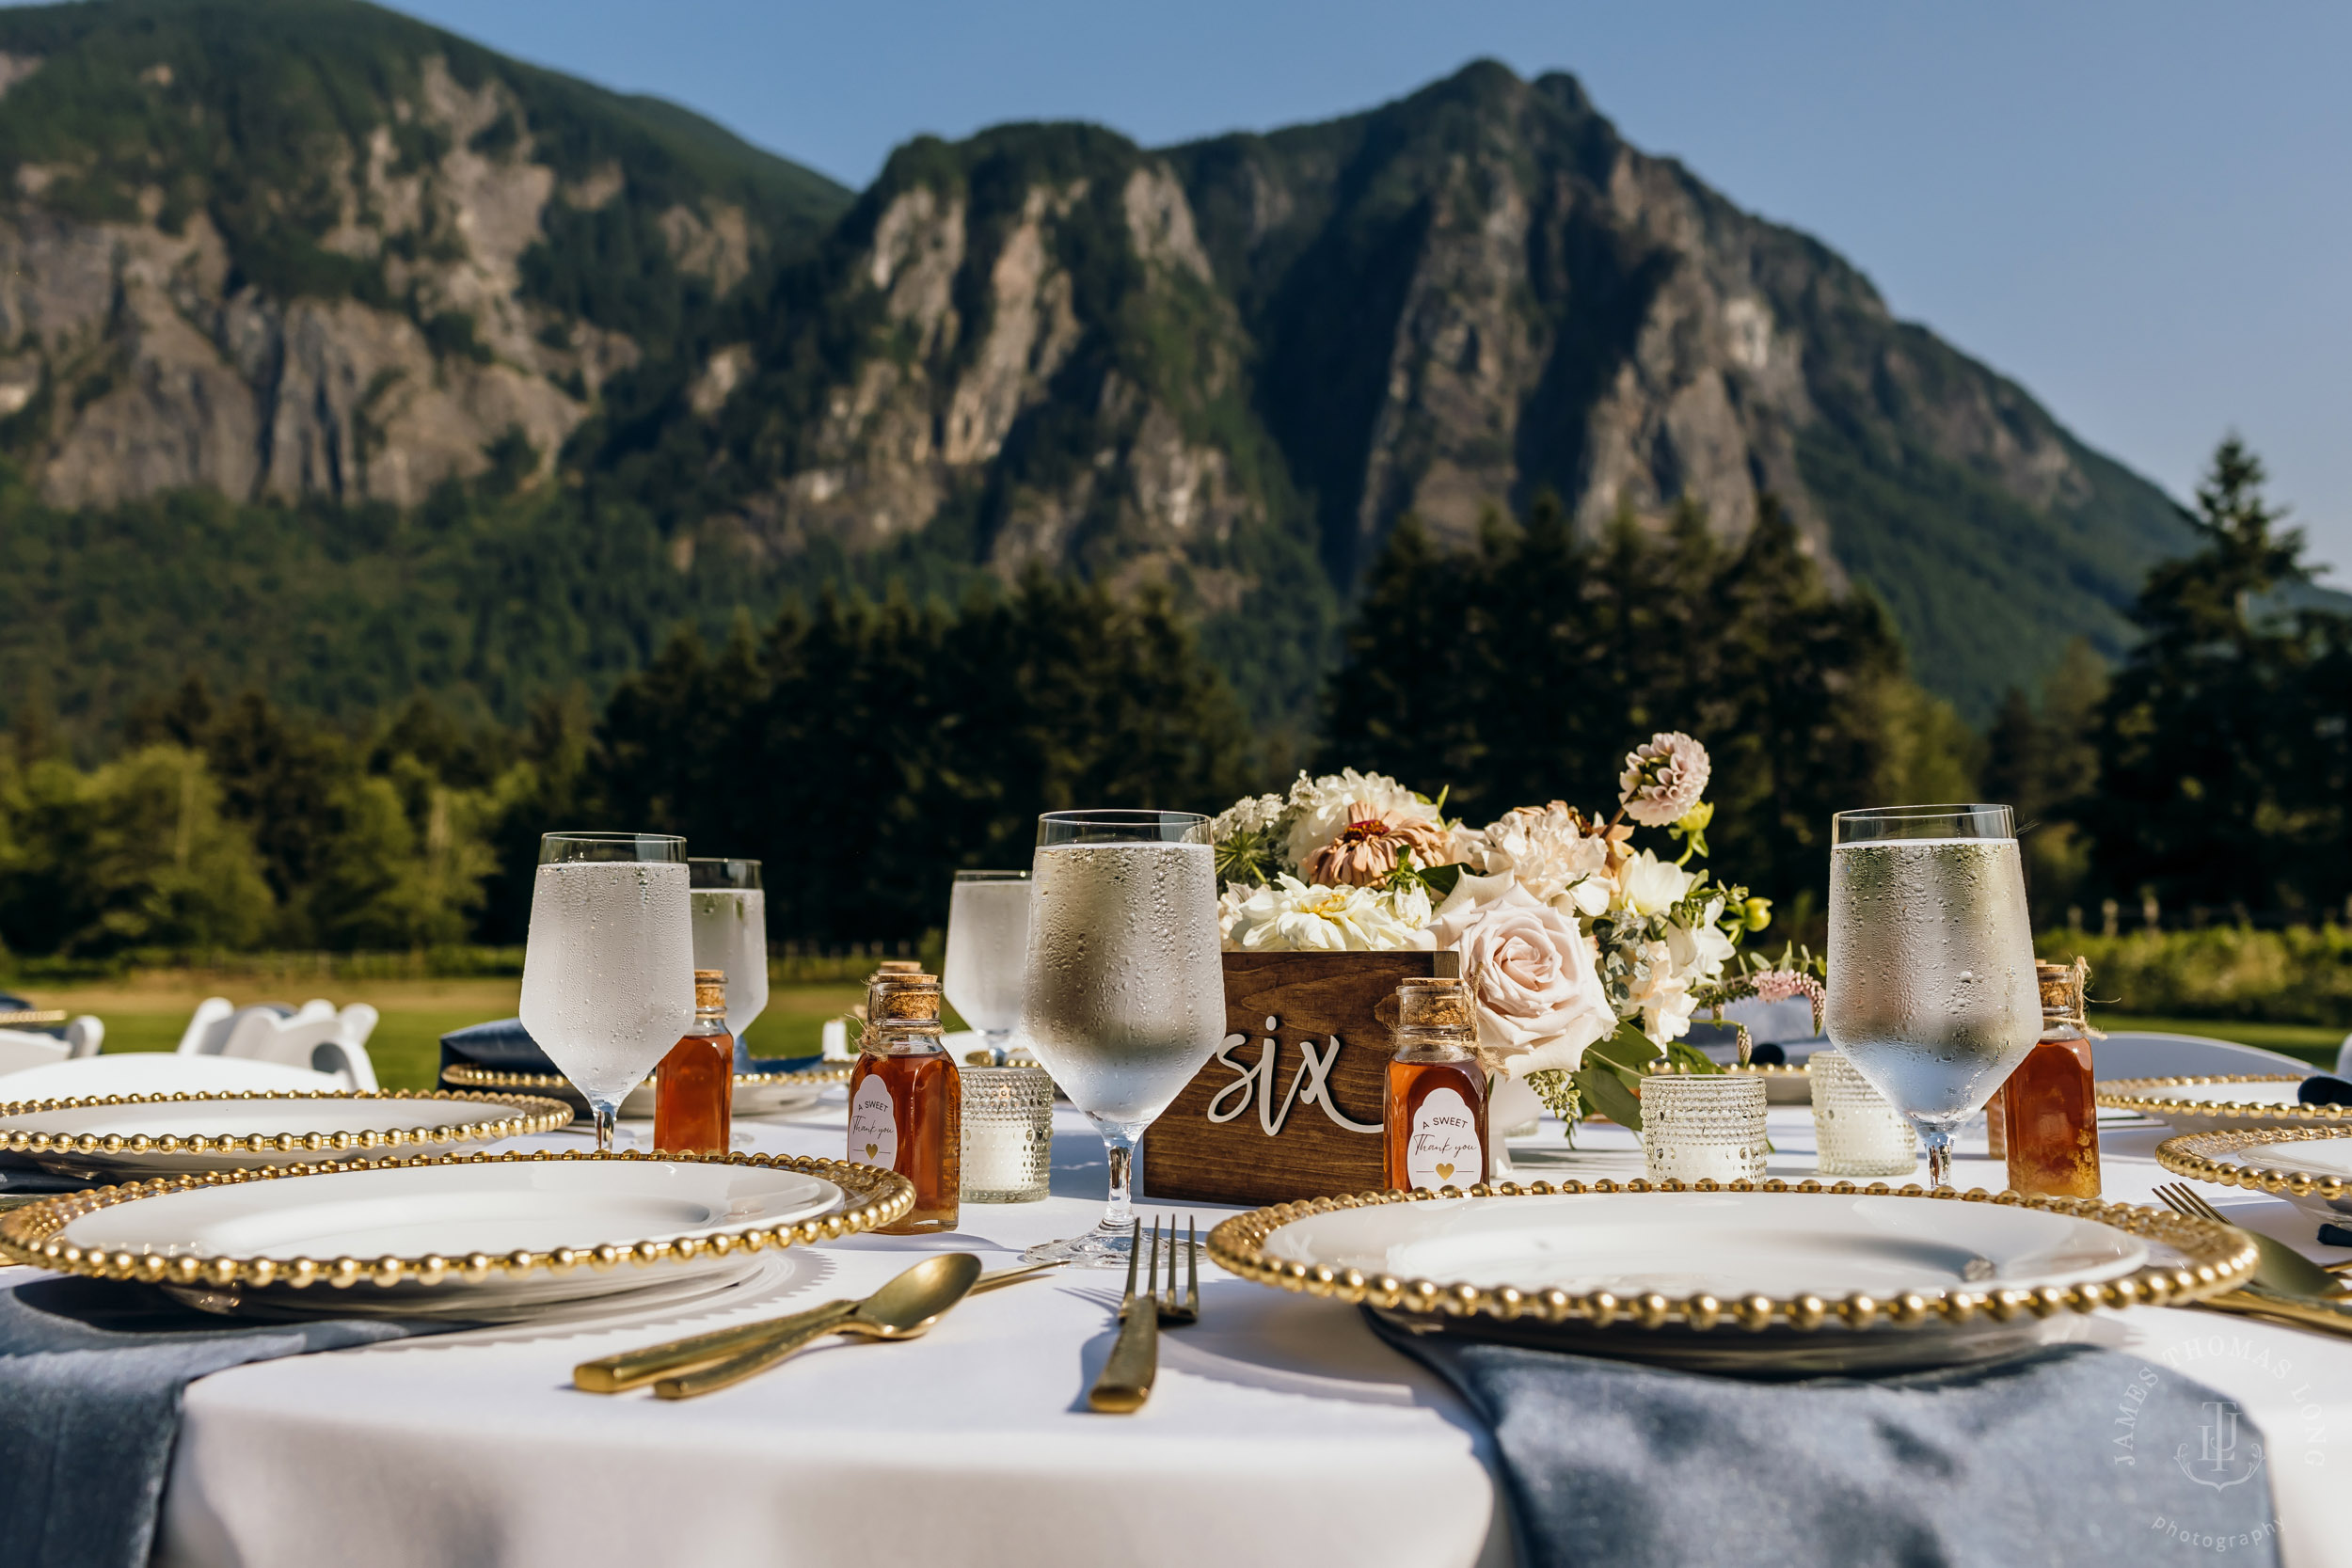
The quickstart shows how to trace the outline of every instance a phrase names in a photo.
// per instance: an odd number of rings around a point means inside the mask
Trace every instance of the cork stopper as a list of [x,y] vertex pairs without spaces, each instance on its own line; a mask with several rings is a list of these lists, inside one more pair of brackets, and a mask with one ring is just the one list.
[[1412,977],[1401,982],[1397,990],[1399,1027],[1468,1031],[1472,1027],[1471,998],[1466,983],[1457,978]]
[[922,966],[918,960],[898,959],[880,961],[874,973],[876,977],[887,974],[918,974],[923,973]]
[[902,1030],[910,1027],[938,1033],[942,997],[939,979],[914,966],[911,970],[878,973],[868,987],[867,1023],[870,1029]]
[[2086,959],[2077,958],[2071,962],[2061,963],[2043,960],[2036,962],[2037,978],[2045,1022],[2083,1022],[2089,967]]
[[696,1011],[698,1016],[723,1016],[725,1011],[725,972],[713,969],[696,969],[694,973]]

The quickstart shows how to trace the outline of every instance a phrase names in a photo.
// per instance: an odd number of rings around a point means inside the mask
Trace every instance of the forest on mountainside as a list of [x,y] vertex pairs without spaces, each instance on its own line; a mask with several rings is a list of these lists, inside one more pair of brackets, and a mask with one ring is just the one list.
[[[0,759],[0,940],[10,953],[108,964],[221,948],[387,949],[521,940],[539,833],[561,827],[681,832],[696,852],[765,860],[771,937],[822,942],[912,939],[941,925],[953,869],[1025,863],[1040,811],[1105,803],[1210,811],[1286,778],[1165,592],[1123,595],[1035,571],[1010,591],[976,579],[961,599],[822,589],[760,626],[742,615],[721,639],[678,633],[597,705],[580,689],[537,699],[521,725],[458,716],[421,694],[376,721],[337,727],[287,711],[257,689],[218,696],[199,676],[136,709],[121,753],[87,768],[62,754],[56,734],[21,721]],[[1886,612],[1869,596],[1834,594],[1775,507],[1734,547],[1688,513],[1662,535],[1629,524],[1584,540],[1547,495],[1520,520],[1496,515],[1473,550],[1438,552],[1412,523],[1391,537],[1350,626],[1311,767],[1388,770],[1475,824],[1519,804],[1605,800],[1625,750],[1661,727],[1697,734],[1714,752],[1712,868],[1778,904],[1780,934],[1811,932],[1823,906],[1828,814],[1859,803],[1994,797],[2019,808],[2039,919],[2052,925],[2106,904],[2195,919],[2331,921],[2352,895],[2352,617],[2291,603],[2302,543],[2262,496],[2260,463],[2233,440],[2200,492],[2199,549],[2153,571],[2134,610],[2147,636],[2114,676],[2083,644],[2036,699],[2013,691],[1983,739],[1913,678]]]

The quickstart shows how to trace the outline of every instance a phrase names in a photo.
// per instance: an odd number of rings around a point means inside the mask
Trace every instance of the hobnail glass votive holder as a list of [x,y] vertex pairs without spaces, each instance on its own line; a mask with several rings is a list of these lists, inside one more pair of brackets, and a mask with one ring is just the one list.
[[1014,1203],[1043,1200],[1049,1194],[1053,1126],[1053,1080],[1041,1067],[961,1067],[961,1199],[979,1203]]
[[1767,1147],[1765,1081],[1758,1075],[1708,1073],[1668,1073],[1645,1076],[1639,1084],[1645,1177],[1652,1180],[1754,1181],[1763,1178]]
[[1808,1059],[1807,1069],[1817,1142],[1819,1174],[1825,1177],[1883,1177],[1912,1174],[1917,1166],[1917,1132],[1911,1120],[1897,1110],[1840,1052],[1817,1050]]

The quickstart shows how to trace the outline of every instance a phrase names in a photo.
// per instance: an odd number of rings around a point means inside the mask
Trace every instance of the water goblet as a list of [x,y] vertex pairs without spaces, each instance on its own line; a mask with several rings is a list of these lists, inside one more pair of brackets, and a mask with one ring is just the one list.
[[727,1027],[734,1039],[735,1072],[750,1070],[745,1031],[763,1010],[770,995],[764,895],[759,860],[694,857],[688,861],[694,968],[724,971]]
[[2008,806],[1974,804],[1888,808],[1839,813],[1834,817],[1829,924],[1827,1028],[1836,1048],[1920,1132],[1933,1186],[1949,1186],[1951,1132],[1984,1104],[2028,1053],[2041,1032],[2040,1000],[2022,866]]
[[1003,1065],[1012,1032],[1020,1022],[1030,915],[1030,872],[1024,870],[959,870],[953,882],[942,980],[946,998],[966,1023],[982,1035],[993,1063]]
[[534,882],[521,990],[520,1019],[527,1032],[587,1100],[594,1115],[598,1152],[610,1152],[619,1105],[687,1032],[695,1010],[686,841],[671,835],[597,832],[544,834]]
[[1096,1125],[1109,1155],[1109,1197],[1103,1222],[1091,1233],[1027,1249],[1029,1260],[1061,1259],[1084,1267],[1125,1266],[1130,1253],[1133,1154],[1138,1139],[1213,1054],[1226,1030],[1214,856],[1200,815],[1156,811],[1079,811],[1042,816],[1034,863],[1022,1026],[1030,1045],[1068,1098]]

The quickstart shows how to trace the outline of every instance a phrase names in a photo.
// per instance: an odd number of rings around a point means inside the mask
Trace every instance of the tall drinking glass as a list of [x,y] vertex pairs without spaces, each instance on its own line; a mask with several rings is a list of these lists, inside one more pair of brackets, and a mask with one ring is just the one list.
[[1834,816],[1829,933],[1827,1025],[1831,1039],[1855,1069],[1919,1128],[1933,1186],[1948,1186],[1952,1130],[1980,1108],[2029,1052],[2041,1031],[2040,1001],[2021,862],[2008,806],[1974,804],[1849,811]]
[[967,1024],[982,1035],[994,1061],[1002,1065],[1012,1032],[1020,1022],[1030,918],[1030,871],[966,870],[954,873],[942,983],[946,999]]
[[1211,1056],[1224,1034],[1225,1014],[1213,852],[1199,815],[1156,811],[1081,811],[1041,816],[1034,863],[1022,1027],[1032,1048],[1069,1099],[1094,1122],[1109,1152],[1109,1201],[1102,1223],[1089,1234],[1028,1249],[1031,1260],[1067,1259],[1080,1266],[1124,1266],[1128,1259],[1133,1153],[1139,1137]]
[[618,1106],[685,1034],[695,1014],[685,840],[675,836],[628,833],[550,833],[544,835],[535,879],[521,991],[520,1018],[526,1030],[587,1100],[594,1113],[598,1151],[610,1152]]
[[736,1072],[748,1071],[749,1053],[743,1037],[745,1030],[764,1009],[769,994],[768,956],[760,862],[756,860],[696,858],[688,860],[694,968],[724,971],[727,1026],[735,1041]]

